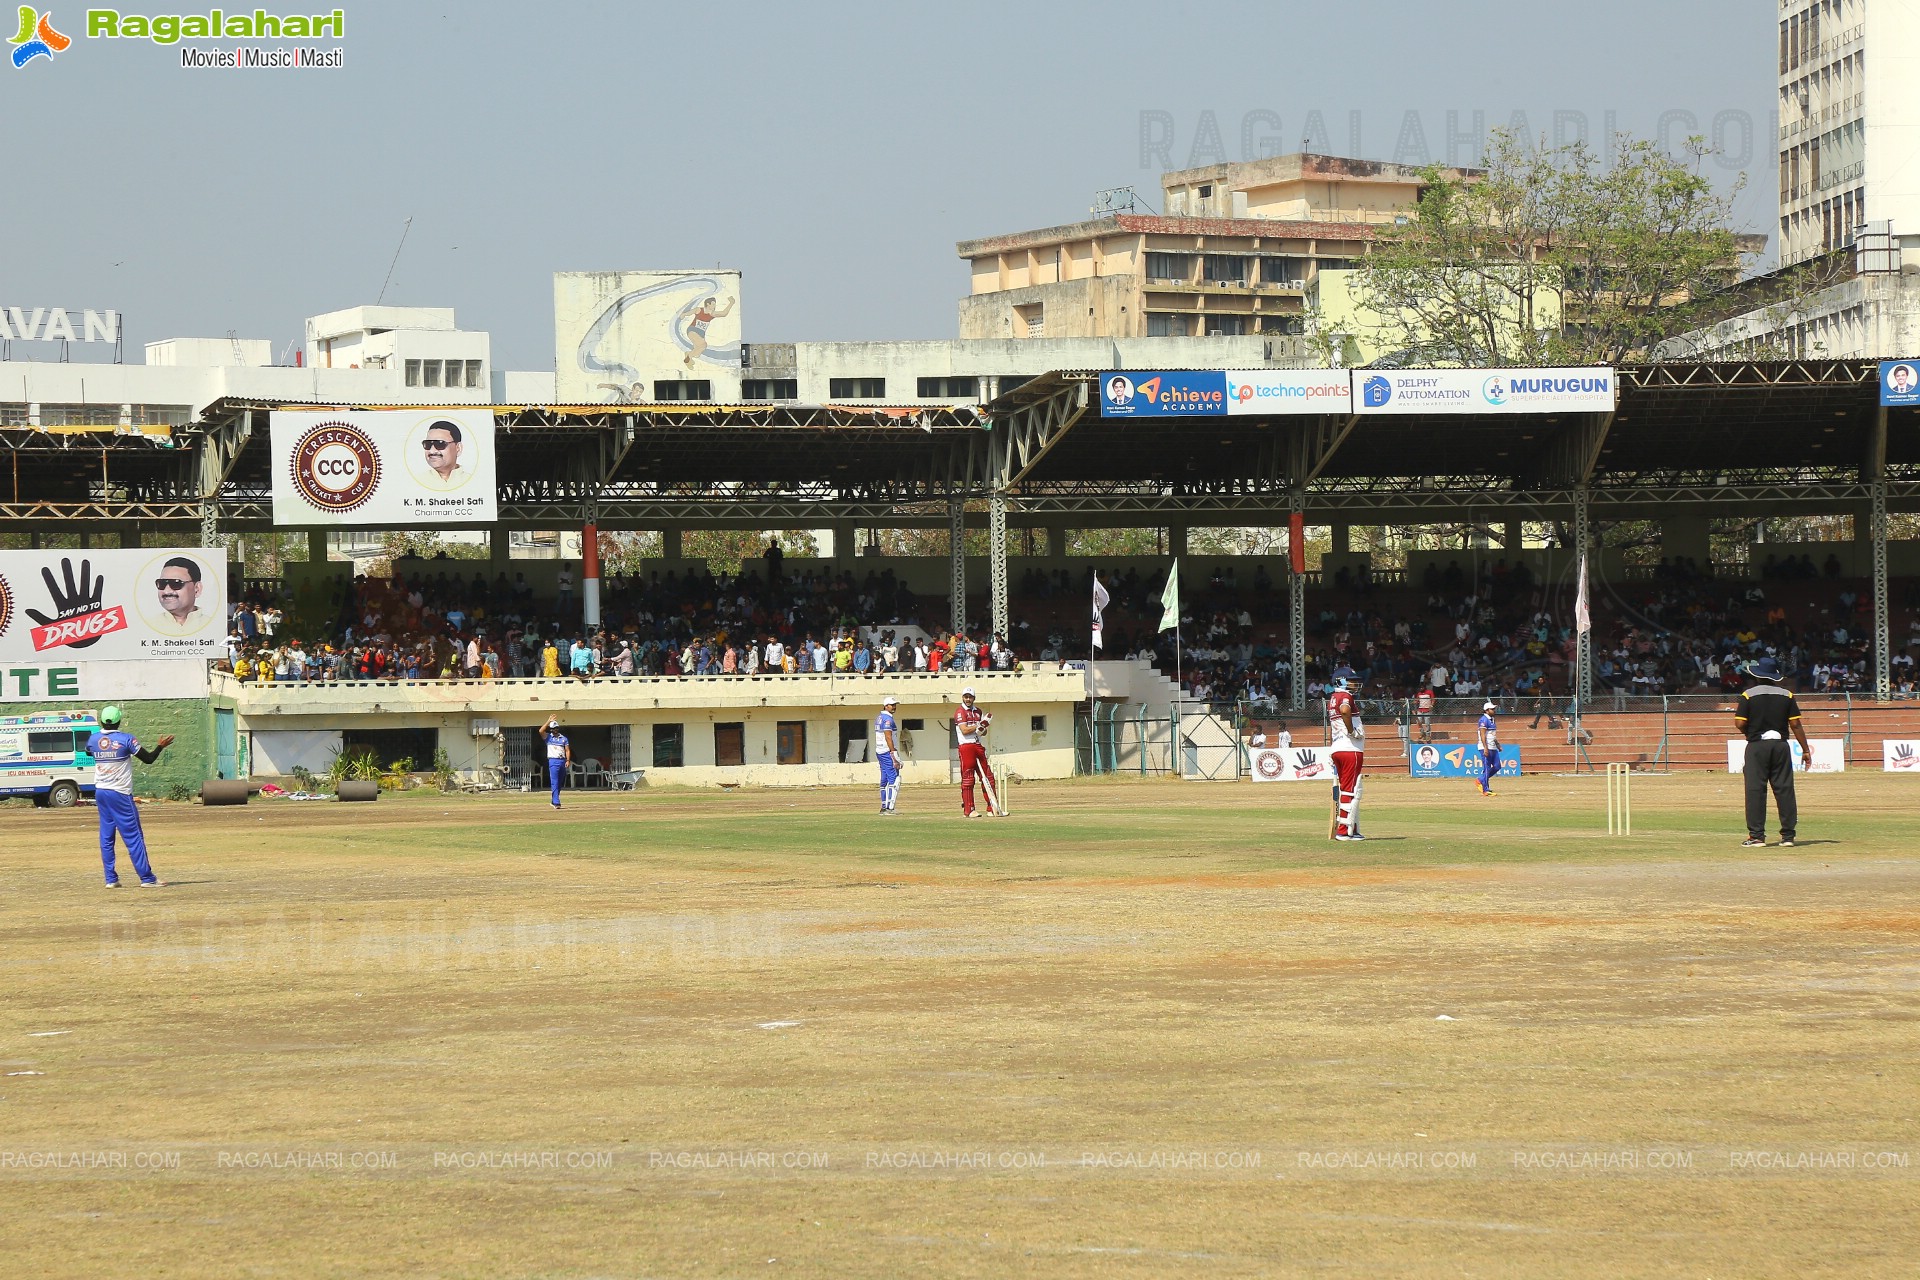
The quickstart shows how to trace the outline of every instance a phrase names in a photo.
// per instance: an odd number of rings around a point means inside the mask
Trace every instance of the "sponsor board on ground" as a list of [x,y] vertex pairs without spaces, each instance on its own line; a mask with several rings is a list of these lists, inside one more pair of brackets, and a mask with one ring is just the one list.
[[[1481,754],[1477,746],[1470,744],[1446,747],[1415,743],[1409,750],[1409,770],[1412,777],[1425,779],[1458,778],[1478,778],[1482,776]],[[1522,771],[1522,755],[1519,746],[1501,745],[1500,750],[1500,766],[1497,777],[1518,777]]]
[[[1810,772],[1819,773],[1842,772],[1845,768],[1845,745],[1843,740],[1811,738],[1810,742],[1813,760]],[[1743,773],[1747,743],[1746,739],[1727,739],[1728,773]],[[1803,771],[1798,744],[1789,740],[1792,769],[1796,772]]]
[[1908,773],[1920,777],[1920,739],[1883,740],[1883,772]]
[[1329,781],[1334,775],[1328,749],[1324,747],[1262,748],[1251,749],[1249,757],[1249,778],[1256,782],[1305,781]]

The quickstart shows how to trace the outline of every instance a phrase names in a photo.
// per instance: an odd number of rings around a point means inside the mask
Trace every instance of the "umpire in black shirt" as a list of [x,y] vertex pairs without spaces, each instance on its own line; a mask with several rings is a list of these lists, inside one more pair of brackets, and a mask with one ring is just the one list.
[[1748,663],[1742,670],[1755,682],[1743,692],[1735,712],[1736,724],[1747,741],[1744,766],[1747,836],[1744,847],[1764,847],[1767,793],[1770,787],[1779,808],[1780,848],[1795,847],[1797,808],[1788,734],[1798,742],[1803,770],[1811,767],[1812,755],[1795,696],[1778,682],[1782,679],[1777,662],[1771,657]]

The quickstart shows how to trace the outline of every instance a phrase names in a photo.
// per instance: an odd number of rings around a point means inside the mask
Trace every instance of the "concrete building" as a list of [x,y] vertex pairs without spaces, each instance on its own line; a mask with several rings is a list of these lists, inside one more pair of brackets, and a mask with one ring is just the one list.
[[1781,264],[1788,266],[1852,244],[1857,227],[1888,222],[1901,250],[1920,251],[1920,7],[1904,0],[1780,0],[1778,7],[1778,119]]
[[948,722],[965,686],[977,687],[981,703],[995,713],[992,753],[1012,773],[1027,778],[1065,778],[1074,772],[1074,706],[1086,698],[1086,673],[1052,664],[1028,664],[1018,671],[883,676],[637,677],[596,681],[534,680],[242,684],[223,674],[212,676],[211,697],[216,716],[230,716],[253,776],[287,776],[297,765],[321,773],[342,749],[371,748],[382,763],[409,757],[424,770],[438,748],[461,775],[476,778],[505,766],[513,779],[525,779],[537,761],[535,728],[554,715],[565,724],[577,764],[592,759],[611,774],[640,769],[651,786],[878,784],[871,753],[871,722],[885,693],[899,696],[905,783],[945,783],[953,773]]
[[[962,339],[1230,337],[1254,334],[1297,335],[1305,331],[1306,291],[1320,270],[1344,269],[1365,252],[1377,226],[1405,218],[1422,190],[1418,171],[1404,166],[1305,153],[1168,173],[1161,178],[1165,216],[1123,213],[1084,222],[961,242],[957,252],[970,263],[971,292],[959,305]],[[1452,176],[1471,177],[1470,170],[1448,170]]]
[[[1890,0],[1781,0],[1778,7],[1779,275],[1742,286],[1752,293],[1775,295],[1723,321],[1660,343],[1653,354],[1662,359],[1727,359],[1748,357],[1893,358],[1920,354],[1920,213],[1920,5]],[[1790,272],[1817,259],[1828,259],[1841,279],[1822,288],[1795,289]]]
[[484,404],[494,400],[488,333],[457,330],[452,308],[361,307],[308,319],[305,364],[274,365],[268,340],[233,338],[170,338],[146,344],[144,365],[21,360],[0,361],[0,424],[46,429],[118,427],[157,434],[195,420],[207,405],[224,397],[347,404]]

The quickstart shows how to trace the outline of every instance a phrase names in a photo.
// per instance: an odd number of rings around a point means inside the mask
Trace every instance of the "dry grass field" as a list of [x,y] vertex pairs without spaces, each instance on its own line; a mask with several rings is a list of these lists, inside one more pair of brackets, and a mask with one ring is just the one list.
[[595,793],[552,813],[538,796],[387,797],[371,807],[260,801],[236,810],[154,804],[144,813],[164,891],[101,888],[92,812],[0,806],[0,1274],[23,1277],[1394,1276],[1903,1276],[1920,1269],[1920,796],[1912,780],[1864,773],[1802,780],[1802,848],[1743,850],[1737,780],[1709,774],[1635,779],[1636,835],[1607,839],[1599,778],[1525,777],[1484,801],[1467,785],[1369,779],[1362,846],[1325,840],[1326,788],[1106,780],[1017,786],[1010,820],[960,822],[953,789],[908,791],[901,817],[879,820],[867,791]]

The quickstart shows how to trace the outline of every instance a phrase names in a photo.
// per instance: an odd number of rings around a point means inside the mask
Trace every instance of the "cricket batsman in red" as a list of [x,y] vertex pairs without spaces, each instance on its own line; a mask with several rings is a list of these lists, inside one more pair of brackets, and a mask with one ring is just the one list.
[[957,738],[961,777],[961,807],[965,817],[973,818],[987,816],[975,808],[975,778],[977,772],[985,789],[989,809],[998,817],[1003,810],[998,801],[998,783],[987,761],[984,738],[993,718],[977,705],[975,689],[969,686],[962,691],[962,704],[955,712],[951,721]]
[[1365,739],[1364,726],[1357,711],[1352,687],[1356,682],[1349,671],[1342,669],[1333,676],[1334,689],[1327,702],[1332,759],[1336,773],[1337,809],[1335,839],[1341,841],[1358,841],[1364,838],[1359,832],[1358,818]]

